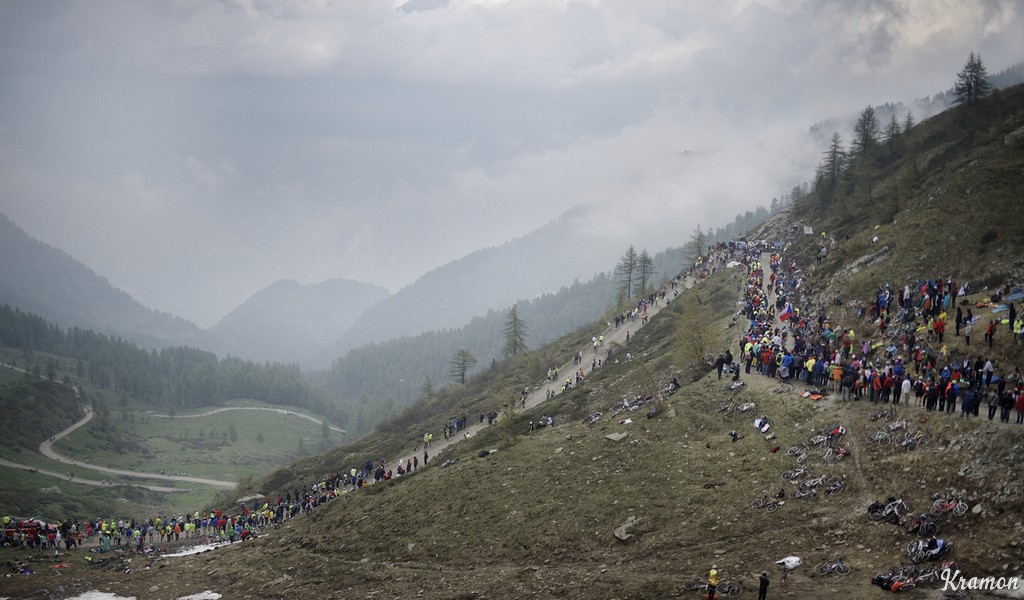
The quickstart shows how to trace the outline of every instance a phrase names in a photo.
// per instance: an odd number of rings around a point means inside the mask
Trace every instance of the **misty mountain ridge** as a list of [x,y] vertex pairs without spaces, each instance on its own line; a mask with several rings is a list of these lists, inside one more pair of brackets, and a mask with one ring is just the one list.
[[625,248],[609,247],[590,235],[586,226],[586,217],[592,208],[576,207],[551,222],[522,237],[511,240],[501,245],[482,249],[432,270],[373,307],[360,316],[349,330],[306,366],[322,368],[349,351],[367,344],[438,330],[461,327],[490,310],[504,310],[518,301],[554,292],[579,280],[587,280],[614,267],[616,258]]
[[306,285],[290,280],[280,280],[257,292],[207,330],[207,337],[213,350],[219,354],[228,354],[252,360],[283,362],[294,362],[321,349],[341,336],[364,311],[388,296],[388,291],[380,286],[346,279],[332,279],[314,284]]
[[194,343],[202,332],[196,325],[182,318],[148,308],[65,252],[30,236],[4,214],[0,213],[0,302],[32,312],[61,326],[78,327],[128,339],[148,347],[157,347]]

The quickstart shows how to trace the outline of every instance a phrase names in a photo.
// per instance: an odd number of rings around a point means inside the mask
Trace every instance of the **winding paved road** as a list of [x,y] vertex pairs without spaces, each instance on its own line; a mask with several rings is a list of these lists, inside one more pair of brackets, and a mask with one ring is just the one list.
[[70,465],[83,467],[95,471],[116,475],[148,479],[155,479],[193,483],[222,488],[235,488],[235,483],[226,481],[183,476],[174,476],[110,468],[71,459],[57,453],[53,448],[53,444],[60,439],[68,435],[86,424],[94,417],[94,413],[90,407],[83,405],[86,415],[80,420],[40,444],[39,452],[48,458],[55,461]]
[[[255,410],[275,412],[288,416],[294,416],[308,420],[322,426],[324,421],[303,413],[288,409],[284,409],[264,407],[222,407],[198,414],[176,415],[169,415],[157,413],[149,413],[149,416],[161,418],[192,418],[209,416],[217,413],[234,410]],[[331,430],[347,436],[347,431],[329,424]]]

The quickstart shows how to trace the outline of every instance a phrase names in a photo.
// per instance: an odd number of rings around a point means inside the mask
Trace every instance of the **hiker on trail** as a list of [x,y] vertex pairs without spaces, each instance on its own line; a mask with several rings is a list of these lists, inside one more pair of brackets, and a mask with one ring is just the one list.
[[717,587],[720,581],[720,574],[717,568],[717,565],[713,565],[708,575],[708,600],[715,600]]
[[726,360],[721,352],[720,352],[717,357],[715,361],[715,365],[717,372],[717,376],[719,380],[722,378],[722,374],[723,368],[726,363]]
[[758,600],[766,600],[766,595],[770,582],[768,577],[767,572],[763,572],[759,579]]

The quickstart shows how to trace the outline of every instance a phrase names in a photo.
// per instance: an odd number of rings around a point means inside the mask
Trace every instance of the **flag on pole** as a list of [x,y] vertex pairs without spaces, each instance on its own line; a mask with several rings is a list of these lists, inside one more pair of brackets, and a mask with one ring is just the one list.
[[794,316],[794,311],[791,304],[787,303],[783,311],[779,316],[780,321],[785,321],[789,319]]

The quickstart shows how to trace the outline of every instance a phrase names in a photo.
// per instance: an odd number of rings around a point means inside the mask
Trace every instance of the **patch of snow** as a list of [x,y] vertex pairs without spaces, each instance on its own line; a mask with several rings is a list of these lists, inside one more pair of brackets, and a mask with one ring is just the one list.
[[219,600],[223,596],[221,594],[208,590],[199,593],[179,598],[177,600]]
[[213,550],[222,546],[229,545],[231,542],[218,542],[216,543],[200,544],[186,548],[174,553],[160,555],[164,558],[172,558],[192,555]]
[[96,591],[84,592],[86,593],[67,599],[70,600],[136,600],[135,596],[129,597],[125,597],[110,593]]

